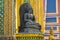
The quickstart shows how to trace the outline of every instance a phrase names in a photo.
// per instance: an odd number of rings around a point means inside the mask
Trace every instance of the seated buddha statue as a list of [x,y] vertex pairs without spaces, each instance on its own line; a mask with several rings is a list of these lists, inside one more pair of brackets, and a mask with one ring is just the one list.
[[21,5],[20,8],[19,12],[20,16],[20,22],[19,33],[40,33],[41,27],[41,25],[35,21],[35,18],[33,14],[33,10],[30,4],[29,3],[25,3]]

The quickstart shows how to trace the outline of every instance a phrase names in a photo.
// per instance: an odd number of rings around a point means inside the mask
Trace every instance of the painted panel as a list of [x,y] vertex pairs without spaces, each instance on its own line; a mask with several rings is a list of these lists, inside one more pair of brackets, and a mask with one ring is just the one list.
[[[50,26],[46,26],[45,29],[46,30],[50,30]],[[57,30],[57,26],[53,26],[53,30]]]
[[55,13],[56,11],[56,0],[47,0],[47,13]]
[[55,17],[53,18],[46,18],[46,23],[49,22],[56,22],[56,18]]

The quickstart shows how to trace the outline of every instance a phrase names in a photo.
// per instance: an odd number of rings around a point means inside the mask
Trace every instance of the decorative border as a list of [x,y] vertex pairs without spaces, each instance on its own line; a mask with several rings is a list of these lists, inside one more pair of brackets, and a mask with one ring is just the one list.
[[4,33],[4,0],[0,0],[0,35],[3,35]]

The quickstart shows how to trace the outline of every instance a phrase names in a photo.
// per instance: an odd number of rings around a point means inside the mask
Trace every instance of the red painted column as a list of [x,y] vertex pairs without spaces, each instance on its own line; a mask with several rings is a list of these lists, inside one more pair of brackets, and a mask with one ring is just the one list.
[[60,15],[60,0],[58,0],[58,12]]
[[60,25],[60,18],[58,20]]
[[[58,11],[60,17],[60,15],[60,0],[58,0]],[[60,18],[59,19],[59,25],[60,23]],[[60,32],[60,26],[59,28],[59,32]],[[59,38],[60,38],[60,37],[59,36]],[[60,34],[59,34],[59,35],[60,35]]]

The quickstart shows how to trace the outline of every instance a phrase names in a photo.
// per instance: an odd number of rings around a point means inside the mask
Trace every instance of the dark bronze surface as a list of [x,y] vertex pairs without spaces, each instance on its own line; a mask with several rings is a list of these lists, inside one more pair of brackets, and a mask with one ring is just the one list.
[[35,23],[35,18],[33,14],[33,10],[29,3],[25,3],[20,6],[20,11],[19,9],[20,13],[20,21],[21,25],[19,29],[19,32],[22,33],[40,33],[41,28],[41,24],[40,26],[36,21]]

